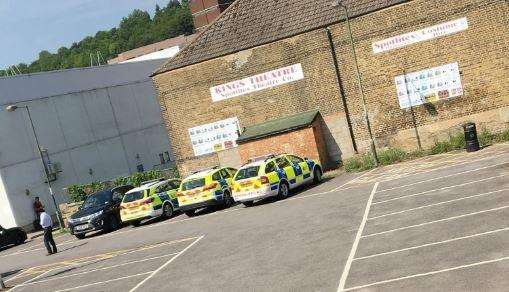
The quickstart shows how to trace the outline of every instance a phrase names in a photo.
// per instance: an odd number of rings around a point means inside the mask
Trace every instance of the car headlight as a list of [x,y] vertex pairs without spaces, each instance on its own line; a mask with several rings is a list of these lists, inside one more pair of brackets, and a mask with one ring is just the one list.
[[68,221],[68,223],[73,224],[78,221],[75,219],[69,218]]

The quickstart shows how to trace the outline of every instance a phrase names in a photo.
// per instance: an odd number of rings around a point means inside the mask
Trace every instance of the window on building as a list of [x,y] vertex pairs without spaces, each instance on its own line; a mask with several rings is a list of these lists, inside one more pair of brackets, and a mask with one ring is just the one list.
[[166,163],[171,162],[171,160],[170,153],[167,151],[165,151],[164,154],[164,158],[166,162]]
[[138,164],[140,165],[136,165],[138,166],[136,167],[138,172],[144,172],[144,168],[143,164]]
[[165,164],[165,159],[163,153],[161,153],[159,154],[160,164]]

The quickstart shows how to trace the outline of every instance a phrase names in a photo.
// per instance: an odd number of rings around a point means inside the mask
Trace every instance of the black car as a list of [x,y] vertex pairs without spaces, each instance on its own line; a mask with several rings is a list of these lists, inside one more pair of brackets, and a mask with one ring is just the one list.
[[130,185],[126,185],[110,189],[106,189],[88,196],[81,207],[68,220],[70,232],[79,239],[85,238],[86,233],[99,230],[112,231],[117,229],[121,225],[120,214],[120,204],[125,193],[134,187]]
[[13,228],[5,229],[1,226],[0,227],[0,247],[3,247],[11,245],[19,245],[23,243],[24,243],[27,238],[27,236],[26,232],[22,229],[18,227]]

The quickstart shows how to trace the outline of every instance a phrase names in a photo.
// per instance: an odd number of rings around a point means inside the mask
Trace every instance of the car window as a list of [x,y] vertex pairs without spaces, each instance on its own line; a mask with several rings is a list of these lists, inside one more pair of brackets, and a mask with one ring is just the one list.
[[186,181],[182,183],[182,190],[184,191],[191,190],[196,188],[203,187],[205,184],[205,178],[200,178],[198,179],[193,179]]
[[232,177],[236,174],[237,170],[233,168],[228,168],[227,170],[229,171]]
[[286,158],[283,157],[279,157],[275,159],[276,162],[279,168],[284,168],[290,166],[290,164]]
[[243,168],[239,169],[235,177],[236,182],[238,180],[240,180],[255,177],[259,176],[258,175],[259,170],[260,166],[250,166]]
[[225,179],[230,178],[231,176],[229,172],[227,171],[225,170],[227,169],[222,169],[220,170],[221,176]]
[[212,180],[215,181],[219,181],[221,180],[221,176],[218,170],[217,172],[215,172],[212,176]]
[[162,185],[157,188],[156,192],[159,193],[168,191],[170,188],[169,183],[166,183]]
[[90,195],[86,198],[83,204],[83,208],[87,208],[99,206],[103,205],[107,203],[112,199],[112,195],[111,191],[108,190],[104,190]]
[[265,172],[266,174],[276,171],[276,166],[274,162],[270,162],[266,165],[265,170]]
[[112,199],[116,201],[121,200],[123,197],[123,193],[119,191],[113,191]]
[[302,163],[300,162],[304,162],[305,161],[301,158],[293,155],[288,155],[288,157],[292,163],[297,164]]
[[124,203],[127,203],[139,200],[144,198],[145,194],[145,191],[135,191],[137,192],[133,192],[125,194],[123,200]]
[[170,181],[169,184],[169,188],[170,190],[174,189],[178,189],[180,185],[180,181],[176,180],[172,181]]

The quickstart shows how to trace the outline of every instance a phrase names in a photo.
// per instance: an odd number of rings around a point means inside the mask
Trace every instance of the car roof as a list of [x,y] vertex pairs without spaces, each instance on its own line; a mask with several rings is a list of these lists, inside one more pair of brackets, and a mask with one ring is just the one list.
[[167,180],[152,182],[147,183],[140,186],[132,189],[125,194],[127,194],[131,193],[145,190],[160,186],[170,181],[178,180],[176,179],[169,179]]
[[262,160],[256,161],[249,163],[246,164],[239,168],[239,169],[248,168],[246,167],[260,166],[264,164],[268,163],[272,161],[272,159],[267,159],[269,160]]
[[193,174],[185,178],[184,180],[194,179],[198,178],[202,178],[212,173],[221,169],[223,168],[212,168],[214,169],[209,169],[200,171]]

